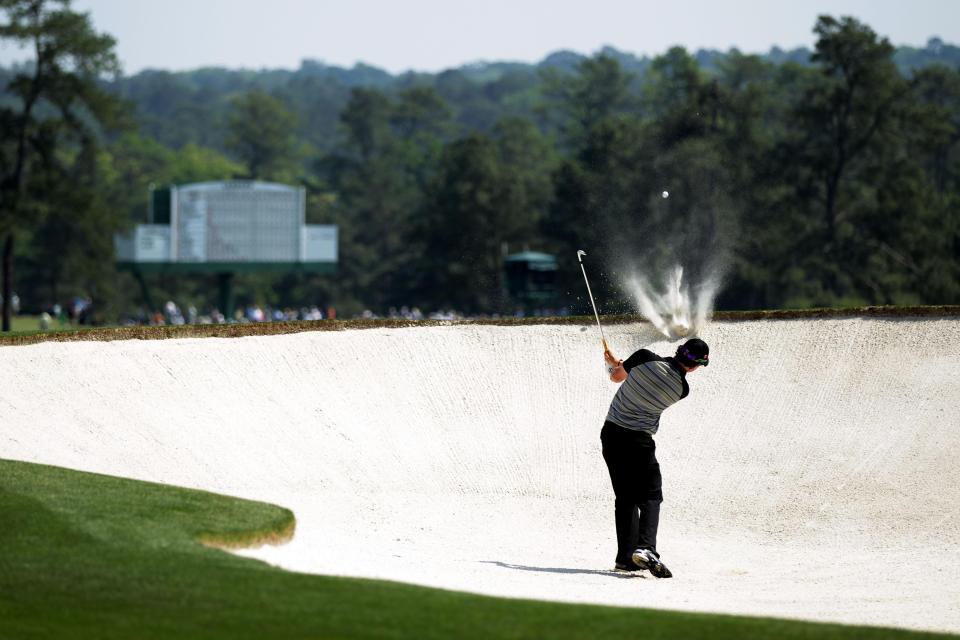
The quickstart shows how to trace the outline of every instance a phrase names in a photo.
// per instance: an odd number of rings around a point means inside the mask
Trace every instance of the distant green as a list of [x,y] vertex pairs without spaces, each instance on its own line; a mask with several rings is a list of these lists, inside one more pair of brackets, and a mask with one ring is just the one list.
[[290,573],[198,544],[198,535],[239,542],[285,531],[294,522],[292,513],[279,507],[197,491],[0,459],[0,638],[205,638],[711,638],[829,638],[857,639],[946,637],[902,631],[738,617],[539,602],[485,597],[379,581],[337,578]]

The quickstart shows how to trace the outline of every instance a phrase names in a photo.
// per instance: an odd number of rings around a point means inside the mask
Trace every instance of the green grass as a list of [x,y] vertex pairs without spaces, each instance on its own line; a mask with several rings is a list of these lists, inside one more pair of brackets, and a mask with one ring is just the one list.
[[337,578],[289,573],[197,543],[199,537],[233,543],[289,534],[293,525],[293,514],[279,507],[201,492],[38,465],[0,460],[0,638],[174,638],[178,640],[228,638],[699,638],[856,639],[948,637],[902,631],[751,618],[500,599],[379,581]]
[[[39,316],[30,316],[16,315],[11,318],[11,331],[14,333],[22,333],[39,331]],[[54,321],[52,324],[53,327],[58,327],[58,323]]]
[[11,317],[11,331],[7,334],[0,334],[1,335],[34,335],[53,334],[67,332],[77,331],[78,327],[73,327],[68,324],[63,325],[56,319],[51,320],[49,329],[45,331],[40,329],[40,317],[31,315],[16,315]]
[[38,318],[34,316],[18,316],[20,315],[11,317],[11,331],[15,333],[19,333],[38,330],[39,326]]

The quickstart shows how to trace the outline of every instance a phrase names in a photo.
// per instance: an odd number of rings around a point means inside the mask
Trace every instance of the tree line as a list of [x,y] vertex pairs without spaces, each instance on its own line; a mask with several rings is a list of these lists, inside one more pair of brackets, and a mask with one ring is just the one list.
[[[321,302],[348,312],[408,305],[483,313],[510,312],[519,304],[503,292],[503,253],[528,248],[558,255],[561,267],[557,304],[584,311],[575,252],[583,247],[594,259],[606,311],[631,311],[633,302],[622,284],[631,273],[658,274],[679,262],[693,279],[723,277],[718,307],[733,309],[960,302],[960,162],[960,72],[956,64],[904,65],[904,54],[856,18],[821,16],[813,27],[818,41],[807,58],[778,60],[733,51],[706,59],[677,46],[639,66],[610,49],[589,57],[560,56],[547,66],[509,65],[392,80],[373,68],[359,68],[369,80],[329,81],[329,71],[291,79],[264,72],[263,85],[238,92],[207,90],[207,102],[223,107],[214,113],[156,107],[178,92],[163,85],[174,77],[160,72],[139,78],[136,92],[120,78],[112,37],[94,32],[87,16],[73,11],[67,0],[0,0],[0,38],[28,44],[38,53],[34,62],[5,72],[6,90],[0,105],[0,231],[4,247],[5,301],[13,289],[34,309],[78,293],[93,297],[107,320],[141,303],[132,280],[113,269],[112,234],[145,219],[148,186],[232,177],[271,180],[306,186],[309,223],[336,223],[340,229],[340,263],[337,276],[251,276],[240,282],[239,298],[279,306]],[[179,276],[157,282],[162,294],[201,305],[213,299],[213,282]]]

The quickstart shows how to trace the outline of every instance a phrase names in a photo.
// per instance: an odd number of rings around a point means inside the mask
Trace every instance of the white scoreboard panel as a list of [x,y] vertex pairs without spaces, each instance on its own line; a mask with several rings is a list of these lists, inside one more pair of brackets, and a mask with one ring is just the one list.
[[304,245],[303,250],[303,262],[338,262],[338,227],[334,225],[305,225],[303,236]]
[[169,224],[137,225],[130,234],[116,236],[115,243],[118,261],[133,263],[164,263],[184,265],[222,265],[231,269],[243,264],[254,268],[287,264],[334,265],[338,259],[338,228],[334,225],[305,225],[305,190],[300,187],[253,181],[230,181],[187,184],[169,188],[169,198],[162,199],[163,212],[154,211],[151,220],[169,220]]
[[206,262],[208,254],[207,247],[208,204],[202,194],[189,194],[181,200],[173,199],[176,207],[172,213],[172,219],[176,227],[176,240],[174,246],[176,260],[182,262]]
[[174,188],[171,199],[171,227],[175,228],[174,261],[181,262],[297,262],[301,260],[302,243],[301,234],[304,223],[304,189],[260,182],[215,182],[193,184]]
[[168,225],[147,224],[137,226],[131,234],[117,236],[116,241],[117,258],[122,261],[146,263],[147,262],[167,262],[170,258],[170,229]]

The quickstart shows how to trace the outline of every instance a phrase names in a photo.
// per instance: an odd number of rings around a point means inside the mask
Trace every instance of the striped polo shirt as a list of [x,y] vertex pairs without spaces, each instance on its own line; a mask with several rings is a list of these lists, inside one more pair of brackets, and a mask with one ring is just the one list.
[[686,372],[671,358],[663,358],[648,350],[641,349],[630,356],[622,365],[629,375],[621,384],[611,403],[606,420],[625,428],[655,434],[659,427],[660,415],[664,410],[689,394],[689,387],[685,379]]

